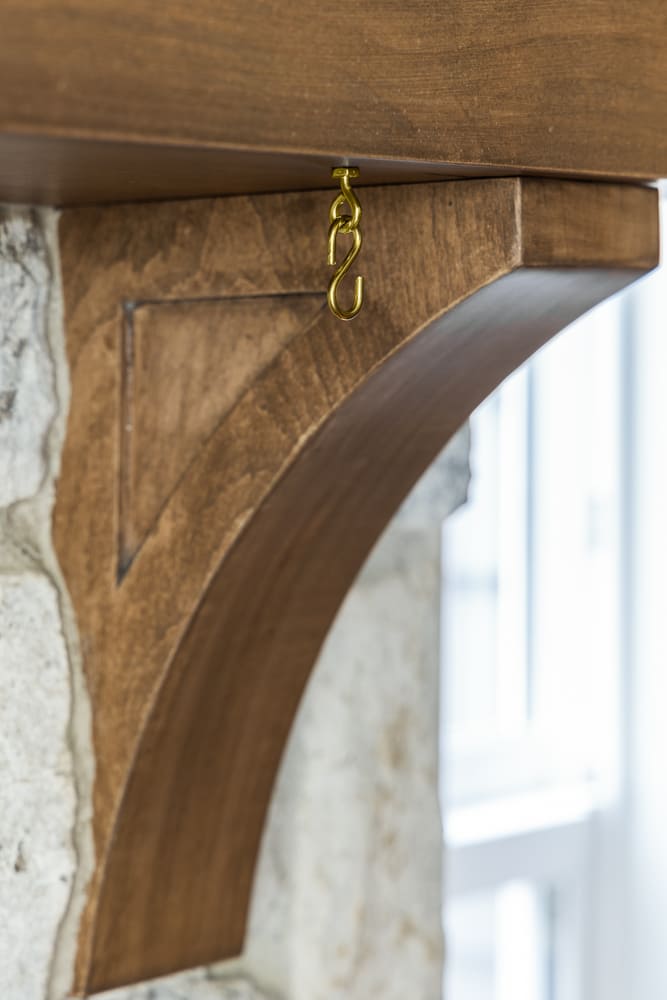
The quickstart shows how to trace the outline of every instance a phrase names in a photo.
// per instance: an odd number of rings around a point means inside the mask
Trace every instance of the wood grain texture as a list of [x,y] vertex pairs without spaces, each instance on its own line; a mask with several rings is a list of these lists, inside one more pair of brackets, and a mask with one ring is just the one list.
[[[97,867],[80,936],[78,987],[92,991],[236,954],[242,947],[248,898],[271,789],[298,701],[335,612],[374,541],[404,496],[466,416],[505,376],[566,323],[658,263],[657,192],[645,188],[552,181],[497,179],[366,189],[363,195],[366,302],[358,320],[340,324],[326,310],[325,232],[329,195],[310,193],[70,210],[61,217],[60,234],[72,400],[54,518],[56,546],[78,619],[92,704],[97,764],[94,804]],[[123,564],[122,531],[133,530],[131,556]],[[132,314],[135,354],[127,351],[128,313]]]
[[310,325],[322,309],[321,294],[307,294],[243,296],[212,300],[138,304],[126,307],[123,343],[122,414],[123,432],[120,460],[120,530],[119,574],[123,575],[158,518],[162,507],[197,453],[255,377],[295,335]]
[[360,162],[366,182],[408,181],[470,173],[516,174],[522,171],[593,177],[649,179],[667,175],[667,5],[661,0],[570,0],[535,4],[526,0],[337,0],[336,4],[309,0],[288,4],[271,0],[166,0],[157,7],[145,0],[129,3],[116,0],[5,0],[0,38],[0,198],[75,202],[325,187],[331,162]]

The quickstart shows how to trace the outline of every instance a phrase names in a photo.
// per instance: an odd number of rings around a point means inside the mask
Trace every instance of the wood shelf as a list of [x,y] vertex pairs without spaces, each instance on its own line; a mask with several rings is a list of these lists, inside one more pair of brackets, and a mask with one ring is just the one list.
[[532,173],[598,179],[648,180],[667,175],[667,5],[661,0],[613,0],[593,5],[587,0],[545,5],[519,0],[442,3],[437,0],[340,0],[335,4],[306,0],[293,4],[252,0],[167,0],[163,3],[71,0],[9,0],[4,4],[0,49],[0,199],[64,204],[328,187],[331,162],[360,163],[363,183],[411,182],[460,176]]

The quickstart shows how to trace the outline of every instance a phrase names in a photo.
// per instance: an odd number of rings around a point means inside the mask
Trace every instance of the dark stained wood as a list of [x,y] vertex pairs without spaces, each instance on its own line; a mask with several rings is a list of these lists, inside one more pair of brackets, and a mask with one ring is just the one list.
[[572,319],[658,263],[657,192],[643,187],[503,179],[373,188],[363,191],[365,306],[353,323],[340,323],[326,310],[325,234],[329,194],[309,193],[69,210],[61,218],[60,235],[72,401],[54,518],[55,544],[76,612],[92,704],[97,766],[93,811],[97,866],[80,935],[78,987],[94,991],[235,954],[242,948],[247,904],[268,801],[296,706],[330,623],[369,549],[410,487],[477,403],[532,352]]
[[158,6],[145,0],[68,0],[4,0],[0,38],[0,199],[68,203],[324,187],[331,162],[360,162],[365,182],[408,181],[474,173],[504,175],[528,172],[588,177],[649,179],[667,175],[667,6],[663,0],[568,0],[536,4],[527,0],[355,0],[283,2],[276,0],[166,0]]

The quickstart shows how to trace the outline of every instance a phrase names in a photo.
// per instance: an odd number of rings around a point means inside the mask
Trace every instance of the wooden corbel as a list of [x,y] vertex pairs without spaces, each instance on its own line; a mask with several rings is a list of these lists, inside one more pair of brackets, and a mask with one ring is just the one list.
[[569,322],[657,264],[657,191],[628,185],[510,177],[364,188],[364,309],[352,323],[339,322],[327,309],[326,221],[331,192],[239,196],[210,200],[65,209],[60,218],[59,237],[72,396],[54,519],[55,544],[77,618],[92,709],[96,767],[93,822],[97,864],[80,930],[77,985],[82,992],[95,991],[240,953],[257,854],[273,783],[298,703],[325,635],[365,556],[407,492],[474,407],[518,365]]
[[[96,752],[92,812],[95,864],[79,929],[76,988],[86,993],[236,954],[241,950],[254,868],[271,789],[299,699],[336,610],[375,540],[411,486],[474,407],[511,371],[566,324],[658,263],[657,191],[636,185],[667,176],[667,9],[664,0],[540,3],[523,0],[344,0],[287,4],[241,0],[165,0],[159,6],[115,0],[5,0],[0,38],[0,200],[62,207],[58,236],[72,394],[54,516],[54,539],[79,633]],[[351,323],[340,322],[327,309],[327,235],[332,166],[360,166],[364,243],[351,275],[364,274],[363,309]]]

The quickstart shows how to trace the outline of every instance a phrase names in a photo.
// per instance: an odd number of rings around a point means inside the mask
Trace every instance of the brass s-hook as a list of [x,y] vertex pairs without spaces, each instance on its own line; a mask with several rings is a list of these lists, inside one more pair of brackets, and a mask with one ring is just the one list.
[[[336,241],[339,234],[352,236],[353,242],[342,263],[338,265],[328,289],[327,300],[332,313],[341,320],[351,320],[359,313],[363,302],[363,277],[358,275],[355,279],[353,305],[347,310],[338,303],[338,292],[340,283],[349,270],[360,251],[362,242],[362,236],[359,226],[361,218],[361,206],[350,185],[350,180],[359,176],[359,169],[355,167],[337,167],[332,169],[332,177],[339,180],[341,191],[332,202],[329,213],[328,250],[328,264],[333,267],[337,264]],[[346,206],[350,214],[339,214]]]

